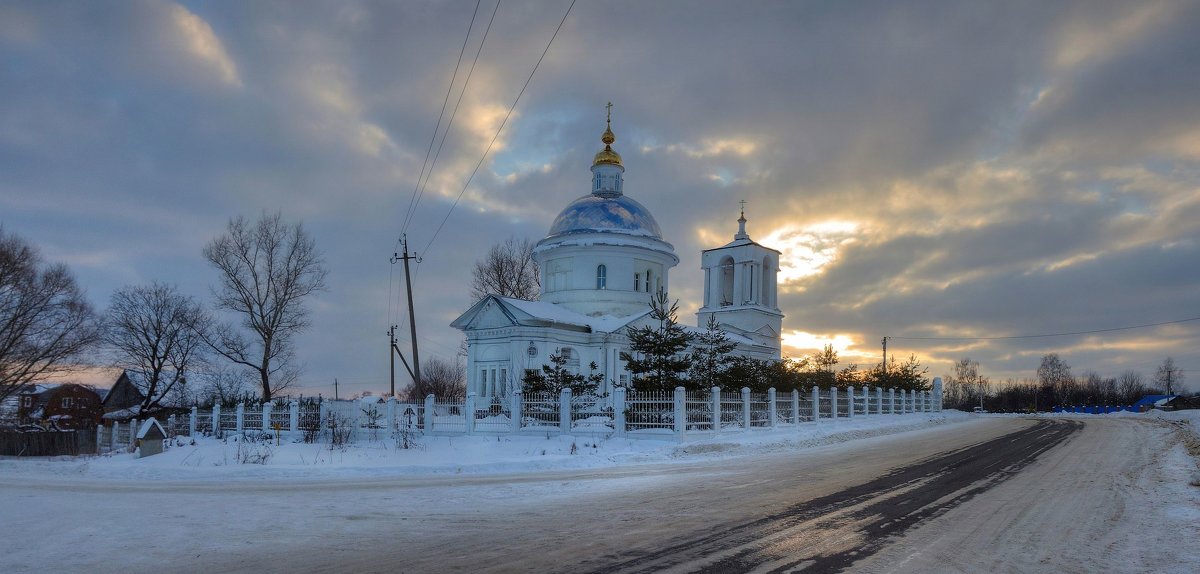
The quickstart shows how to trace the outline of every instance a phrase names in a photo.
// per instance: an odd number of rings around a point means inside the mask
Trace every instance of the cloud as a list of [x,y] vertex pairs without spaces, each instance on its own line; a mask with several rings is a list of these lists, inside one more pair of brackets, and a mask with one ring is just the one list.
[[242,83],[235,64],[208,23],[182,6],[177,4],[170,6],[171,22],[187,52],[213,69],[222,82],[232,86],[240,87]]
[[[995,377],[1028,375],[1046,349],[1063,351],[1073,366],[1107,372],[1154,363],[1169,352],[1186,367],[1200,360],[1191,326],[1051,341],[917,341],[900,336],[987,336],[1083,330],[1171,319],[1200,306],[1200,278],[1187,263],[1200,255],[1200,58],[1200,8],[1185,2],[763,4],[638,2],[577,4],[495,147],[453,212],[453,204],[567,6],[503,3],[421,200],[413,196],[473,9],[469,4],[317,4],[295,11],[271,3],[186,4],[146,0],[112,5],[42,3],[0,7],[0,38],[7,60],[0,75],[0,223],[71,263],[97,303],[128,282],[162,280],[205,298],[214,276],[198,253],[232,216],[279,210],[309,227],[331,265],[330,290],[314,301],[313,330],[300,339],[311,390],[337,377],[367,385],[388,379],[379,341],[388,326],[406,320],[396,305],[400,274],[388,261],[402,232],[423,258],[414,282],[423,356],[452,356],[459,337],[446,323],[466,307],[469,269],[478,253],[509,236],[541,238],[560,209],[587,191],[609,99],[629,195],[650,208],[681,259],[670,281],[688,322],[700,298],[699,251],[731,240],[743,199],[752,238],[782,251],[781,302],[790,352],[811,352],[829,339],[862,364],[873,362],[879,338],[894,335],[897,354],[916,353],[939,373],[968,353]],[[469,62],[483,34],[478,21],[466,51]],[[465,65],[453,84],[448,115],[464,82]]]

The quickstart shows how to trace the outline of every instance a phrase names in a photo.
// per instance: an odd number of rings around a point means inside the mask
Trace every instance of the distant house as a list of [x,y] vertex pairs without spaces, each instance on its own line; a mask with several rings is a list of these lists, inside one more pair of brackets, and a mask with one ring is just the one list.
[[100,395],[90,388],[77,384],[33,385],[19,395],[18,418],[22,424],[32,424],[55,427],[59,429],[93,429],[99,422],[103,412]]
[[109,420],[125,421],[139,416],[142,403],[145,399],[145,396],[134,382],[133,378],[141,375],[124,370],[103,399],[103,419]]
[[142,406],[146,398],[141,389],[149,386],[147,382],[143,380],[144,375],[135,371],[123,370],[119,377],[105,396],[103,402],[103,420],[108,421],[127,421],[133,419],[143,419],[149,416],[156,416],[163,420],[171,414],[185,413],[185,409],[160,405],[155,406],[143,413]]
[[1142,399],[1134,403],[1132,407],[1135,412],[1144,412],[1156,408],[1163,408],[1179,395],[1145,395]]

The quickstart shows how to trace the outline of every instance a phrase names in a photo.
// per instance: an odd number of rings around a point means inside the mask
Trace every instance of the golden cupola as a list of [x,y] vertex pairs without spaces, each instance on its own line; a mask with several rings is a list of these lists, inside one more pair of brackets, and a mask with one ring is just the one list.
[[605,148],[596,154],[594,158],[593,166],[603,165],[605,164],[622,166],[622,160],[620,155],[612,149],[611,144],[615,142],[615,136],[611,129],[611,102],[608,105],[609,112],[606,122],[606,129],[602,135],[601,141],[605,144]]

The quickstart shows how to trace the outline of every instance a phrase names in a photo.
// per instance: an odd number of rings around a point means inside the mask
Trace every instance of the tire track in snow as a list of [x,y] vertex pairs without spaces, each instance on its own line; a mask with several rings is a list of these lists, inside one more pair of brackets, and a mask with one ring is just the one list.
[[1068,420],[1043,420],[1028,428],[972,446],[943,453],[892,471],[866,483],[800,503],[762,518],[728,527],[704,536],[632,557],[607,556],[598,561],[608,563],[594,572],[840,572],[888,544],[890,540],[920,522],[939,515],[1010,479],[1044,453],[1079,431],[1084,423]]

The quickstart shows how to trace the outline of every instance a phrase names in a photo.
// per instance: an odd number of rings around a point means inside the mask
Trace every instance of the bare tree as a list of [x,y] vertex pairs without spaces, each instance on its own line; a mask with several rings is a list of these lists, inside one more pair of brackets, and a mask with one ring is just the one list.
[[986,388],[990,379],[979,374],[979,362],[968,357],[964,357],[955,363],[954,374],[946,379],[947,403],[959,406],[980,406],[981,400],[986,394]]
[[1157,368],[1155,376],[1155,383],[1165,389],[1167,395],[1174,394],[1183,387],[1184,377],[1183,371],[1176,366],[1172,357],[1166,357],[1161,365]]
[[67,371],[76,366],[70,363],[81,356],[97,339],[99,332],[92,309],[66,265],[45,265],[35,249],[18,236],[7,233],[0,227],[0,401],[18,392],[26,385],[50,374]]
[[115,353],[116,365],[134,374],[130,379],[145,397],[140,407],[142,413],[158,409],[169,395],[176,394],[184,387],[191,366],[204,347],[199,334],[205,327],[206,317],[199,304],[190,297],[182,294],[173,286],[155,282],[144,286],[125,286],[112,295],[104,324],[103,341]]
[[534,243],[527,239],[518,240],[513,236],[501,243],[494,245],[483,258],[476,262],[472,273],[471,296],[473,301],[478,301],[490,294],[526,300],[538,300],[540,288],[539,268],[533,258]]
[[253,382],[247,378],[248,371],[240,368],[215,367],[196,377],[198,381],[196,394],[197,400],[214,404],[227,405],[243,401],[248,395],[252,395]]
[[293,363],[293,337],[310,325],[304,298],[324,288],[327,271],[313,240],[300,224],[286,224],[278,213],[263,215],[253,224],[240,217],[230,220],[226,233],[213,240],[203,250],[204,257],[220,271],[221,288],[213,290],[217,307],[240,316],[241,327],[249,332],[249,336],[230,325],[220,325],[204,334],[204,339],[214,351],[232,362],[255,371],[260,382],[262,399],[270,400],[274,394],[290,385],[299,374]]
[[405,400],[412,402],[419,402],[424,400],[426,396],[432,394],[440,399],[459,400],[465,396],[465,368],[459,359],[452,362],[435,357],[422,363],[421,380],[417,383],[411,383],[404,392]]
[[[1075,393],[1077,385],[1069,366],[1055,353],[1049,353],[1042,357],[1037,373],[1038,380],[1041,386],[1038,397],[1053,398],[1057,400],[1059,404],[1066,404]],[[1042,409],[1049,405],[1041,404]]]
[[1135,371],[1129,370],[1122,373],[1117,380],[1117,392],[1122,403],[1129,404],[1134,402],[1146,394],[1146,389],[1143,376]]

